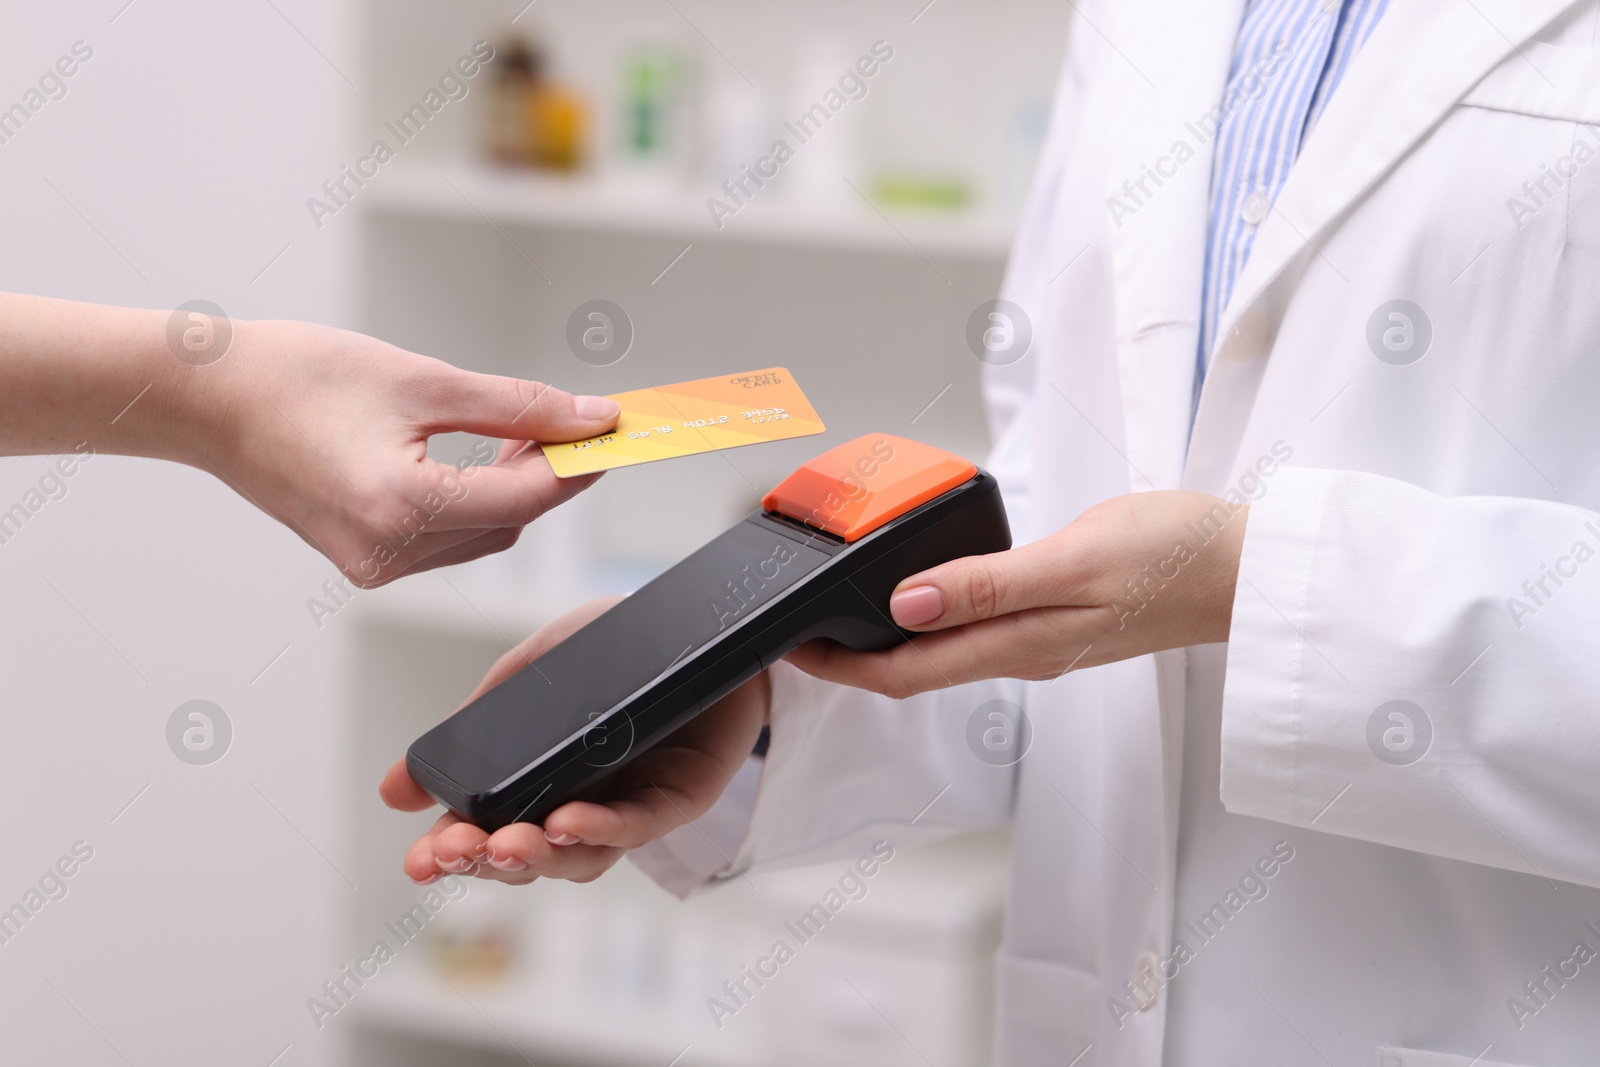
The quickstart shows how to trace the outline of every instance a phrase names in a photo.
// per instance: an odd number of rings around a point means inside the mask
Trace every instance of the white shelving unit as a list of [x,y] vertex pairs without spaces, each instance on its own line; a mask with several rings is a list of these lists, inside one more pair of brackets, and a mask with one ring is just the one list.
[[[817,200],[772,188],[716,229],[705,206],[706,181],[645,184],[602,168],[574,179],[504,171],[482,163],[475,149],[480,95],[446,112],[362,189],[346,222],[356,225],[361,328],[401,345],[486,372],[515,374],[595,393],[774,365],[790,367],[829,426],[826,435],[618,471],[529,530],[513,553],[364,593],[325,623],[338,643],[350,754],[348,872],[360,888],[335,958],[351,959],[424,893],[399,875],[400,857],[429,819],[381,810],[372,787],[412,740],[455,707],[509,645],[591,595],[626,592],[754,507],[761,491],[818,450],[873,429],[910,435],[979,459],[986,446],[976,360],[965,344],[967,316],[996,293],[1014,225],[992,169],[1019,101],[1049,96],[1065,13],[1043,0],[891,11],[834,0],[792,6],[694,2],[543,0],[528,13],[598,100],[617,36],[646,25],[700,47],[708,70],[727,60],[766,89],[784,84],[795,44],[817,33],[862,48],[879,37],[896,42],[895,67],[859,106],[865,135],[892,165],[971,170],[976,206],[967,214],[890,211],[853,194]],[[493,983],[445,982],[425,947],[407,947],[333,1023],[351,1067],[506,1067],[527,1062],[574,1067],[784,1067],[825,1063],[847,1067],[972,1067],[986,1060],[991,974],[1006,864],[1004,840],[983,836],[906,853],[754,1001],[718,1031],[704,1002],[839,877],[843,864],[730,883],[688,903],[673,901],[625,863],[590,886],[538,883],[521,889],[481,883],[439,915],[440,930],[498,924],[516,945],[513,967]],[[475,39],[490,37],[523,3],[367,0],[358,29],[368,51],[360,81],[368,113],[352,144],[407,107]],[[566,351],[565,320],[578,304],[599,296],[621,304],[637,329],[634,350],[612,367],[588,367]]]
[[990,214],[880,211],[864,198],[820,208],[775,195],[755,200],[717,227],[702,195],[686,189],[653,187],[616,179],[570,178],[476,165],[450,167],[418,166],[397,170],[373,186],[367,209],[404,217],[445,219],[463,223],[610,235],[655,236],[690,242],[743,242],[840,252],[858,251],[973,259],[991,263],[1004,257],[1014,232],[1010,221]]

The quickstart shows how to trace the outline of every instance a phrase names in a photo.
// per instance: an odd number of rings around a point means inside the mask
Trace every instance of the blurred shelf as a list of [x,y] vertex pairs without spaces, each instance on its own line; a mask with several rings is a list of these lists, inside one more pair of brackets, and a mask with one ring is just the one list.
[[1009,251],[1014,225],[997,217],[974,213],[880,211],[861,201],[826,208],[793,203],[778,189],[759,195],[717,229],[703,199],[695,190],[611,179],[573,178],[476,166],[412,166],[383,171],[358,200],[368,212],[484,224],[625,235],[670,237],[690,242],[736,242],[1003,261]]
[[538,1063],[550,1060],[621,1067],[761,1067],[769,1062],[765,1051],[734,1027],[719,1033],[702,1026],[697,1034],[684,1025],[691,1012],[642,1009],[631,1012],[601,998],[583,997],[552,982],[513,981],[488,989],[458,986],[414,965],[398,964],[363,991],[351,1008],[362,1025],[497,1051]]

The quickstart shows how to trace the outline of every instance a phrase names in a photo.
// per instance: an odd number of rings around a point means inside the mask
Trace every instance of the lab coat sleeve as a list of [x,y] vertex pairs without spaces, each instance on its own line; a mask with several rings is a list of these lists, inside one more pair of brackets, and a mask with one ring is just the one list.
[[1020,704],[1021,684],[1002,679],[927,693],[899,701],[813,678],[784,661],[771,668],[773,695],[770,742],[765,760],[749,760],[721,799],[703,817],[632,853],[633,862],[665,888],[682,898],[707,884],[763,871],[867,854],[879,840],[898,848],[1006,821],[1011,807],[1015,773],[983,763],[966,744],[967,719],[984,702],[1001,696]]
[[1575,506],[1539,500],[1495,497],[1449,498],[1372,474],[1283,468],[1248,516],[1228,650],[1221,733],[1221,800],[1231,812],[1588,886],[1600,884],[1600,516]]

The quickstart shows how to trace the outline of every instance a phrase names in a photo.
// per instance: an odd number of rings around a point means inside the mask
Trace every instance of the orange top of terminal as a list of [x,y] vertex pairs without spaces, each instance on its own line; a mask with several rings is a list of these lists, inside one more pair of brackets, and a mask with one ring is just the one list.
[[970,480],[978,471],[972,462],[931,446],[894,435],[877,433],[865,435],[831,449],[804,464],[762,498],[765,508],[853,542],[919,506]]

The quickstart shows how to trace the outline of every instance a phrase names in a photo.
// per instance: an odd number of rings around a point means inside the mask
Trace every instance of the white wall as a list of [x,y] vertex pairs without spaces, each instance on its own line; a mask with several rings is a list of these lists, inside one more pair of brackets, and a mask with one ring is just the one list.
[[[75,1065],[268,1063],[291,1043],[279,1067],[332,1062],[328,1042],[309,1028],[305,1006],[333,959],[322,948],[351,890],[317,848],[337,864],[339,829],[330,816],[330,702],[322,682],[326,652],[303,606],[330,568],[293,536],[206,476],[177,466],[97,457],[0,552],[0,736],[5,759],[0,798],[11,823],[0,856],[0,909],[19,901],[56,859],[84,840],[94,855],[0,952],[0,1062]],[[61,98],[46,104],[0,152],[0,289],[163,309],[205,297],[235,316],[341,320],[339,233],[312,229],[303,203],[347,150],[340,123],[357,96],[328,61],[348,68],[344,4],[307,0],[219,4],[190,0],[97,0],[68,4],[6,2],[0,44],[0,108],[9,107],[77,40],[94,49]],[[235,727],[231,750],[214,766],[189,767],[168,751],[164,729],[174,708],[195,697],[220,704]],[[0,502],[14,504],[47,468],[46,457],[0,459]]]

